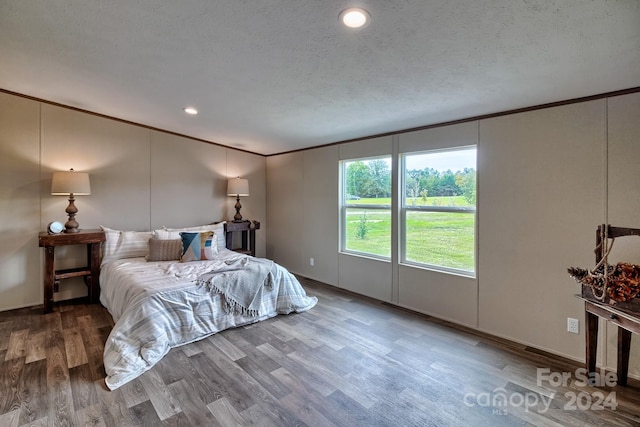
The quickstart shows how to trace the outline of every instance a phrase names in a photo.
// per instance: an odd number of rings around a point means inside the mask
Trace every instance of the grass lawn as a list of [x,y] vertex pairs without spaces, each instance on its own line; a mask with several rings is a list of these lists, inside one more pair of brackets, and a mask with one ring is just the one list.
[[[415,212],[407,212],[406,234],[407,238],[406,251],[406,260],[468,271],[475,271],[474,253],[475,215],[468,213],[436,212]],[[359,209],[355,206],[347,210],[347,232],[346,245],[348,250],[369,253],[381,256],[390,257],[391,253],[391,215],[389,211]],[[362,238],[358,237],[357,231],[363,220],[366,230],[366,235]],[[354,202],[372,203],[362,199]]]
[[469,271],[474,271],[475,267],[474,258],[474,228],[475,215],[466,213],[436,212],[407,212],[407,247],[406,256],[407,260]]
[[[407,198],[407,205],[412,206],[455,206],[459,207],[470,206],[470,205],[463,196],[453,196],[451,197],[427,197],[425,201],[421,197],[411,198]],[[356,200],[348,200],[346,205],[363,205],[367,204],[372,205],[391,205],[391,198],[363,198]]]
[[[360,252],[370,253],[381,256],[391,257],[391,216],[390,211],[384,211],[360,209],[347,209],[347,236],[346,243],[347,249]],[[365,221],[367,231],[364,238],[358,238],[356,233],[358,226],[361,221]]]

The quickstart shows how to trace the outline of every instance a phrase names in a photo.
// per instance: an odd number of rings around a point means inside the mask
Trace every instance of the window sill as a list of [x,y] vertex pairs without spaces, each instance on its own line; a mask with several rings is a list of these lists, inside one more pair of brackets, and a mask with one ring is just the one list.
[[421,264],[404,261],[399,263],[400,266],[408,267],[417,269],[430,271],[432,272],[456,276],[471,279],[476,279],[477,277],[475,272],[466,272],[461,270],[449,269],[427,265],[428,264]]
[[339,251],[339,255],[344,255],[367,259],[376,261],[380,261],[384,262],[391,263],[391,259],[386,257],[378,256],[370,254],[361,253],[357,252],[343,251]]

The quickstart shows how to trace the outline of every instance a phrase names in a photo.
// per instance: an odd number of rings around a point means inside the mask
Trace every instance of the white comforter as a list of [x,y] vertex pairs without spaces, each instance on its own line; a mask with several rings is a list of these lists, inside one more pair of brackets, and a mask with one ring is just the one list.
[[223,296],[196,282],[202,274],[223,268],[225,261],[247,256],[223,249],[216,260],[181,263],[177,262],[148,262],[143,258],[116,260],[103,264],[100,277],[101,302],[113,316],[115,324],[106,342],[104,351],[105,381],[109,389],[113,390],[137,377],[153,366],[172,348],[198,340],[225,329],[256,322],[281,314],[306,311],[317,303],[317,298],[308,296],[296,278],[284,268],[276,264],[268,277],[270,285],[262,289],[263,298],[257,316],[249,316],[233,312],[229,313],[224,308]]

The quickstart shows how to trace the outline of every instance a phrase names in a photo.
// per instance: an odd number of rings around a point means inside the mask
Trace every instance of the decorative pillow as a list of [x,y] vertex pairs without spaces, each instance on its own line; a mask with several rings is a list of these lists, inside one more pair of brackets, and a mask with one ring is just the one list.
[[182,241],[182,252],[181,261],[186,262],[190,261],[207,260],[213,259],[218,252],[217,247],[214,242],[215,233],[208,231],[203,232],[182,232],[180,233]]
[[[194,232],[213,231],[216,235],[216,242],[218,251],[222,250],[226,248],[226,242],[224,228],[226,221],[223,221],[218,223],[184,228],[168,228],[166,227],[162,230],[154,230],[154,237],[162,239],[174,239],[179,238],[179,233],[182,232]],[[178,234],[170,233],[172,232],[176,232]]]
[[116,230],[101,226],[101,228],[105,233],[106,241],[103,245],[103,256],[102,261],[103,263],[118,259],[142,257],[148,256],[149,246],[148,242],[152,235],[150,231],[145,232]]
[[153,238],[160,240],[181,240],[180,233],[180,232],[184,230],[178,231],[170,231],[163,229],[157,229],[153,231]]
[[182,239],[158,239],[153,237],[149,239],[149,253],[147,257],[147,261],[171,261],[180,260],[182,252]]

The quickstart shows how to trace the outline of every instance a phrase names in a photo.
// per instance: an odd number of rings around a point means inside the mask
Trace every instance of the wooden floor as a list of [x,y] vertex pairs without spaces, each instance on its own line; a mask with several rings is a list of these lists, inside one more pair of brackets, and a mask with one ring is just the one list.
[[[42,315],[39,308],[0,312],[0,426],[45,425],[91,425],[114,426],[139,425],[390,426],[428,426],[575,425],[640,426],[640,382],[632,380],[629,387],[582,387],[575,372],[581,365],[518,345],[478,334],[315,282],[301,279],[308,293],[319,297],[319,304],[309,312],[278,317],[246,327],[226,331],[201,341],[173,349],[160,363],[139,378],[112,392],[105,389],[102,349],[113,323],[104,307],[79,303],[59,305],[52,314]],[[548,380],[565,372],[570,375],[566,385],[553,386]],[[536,369],[548,369],[548,377],[539,382]]]

